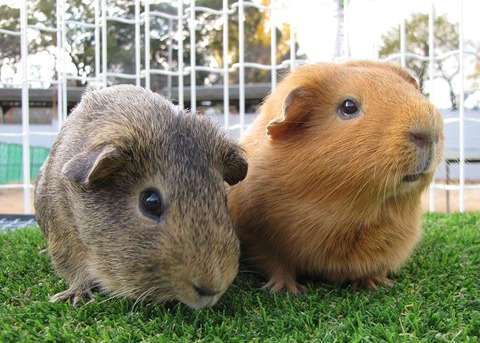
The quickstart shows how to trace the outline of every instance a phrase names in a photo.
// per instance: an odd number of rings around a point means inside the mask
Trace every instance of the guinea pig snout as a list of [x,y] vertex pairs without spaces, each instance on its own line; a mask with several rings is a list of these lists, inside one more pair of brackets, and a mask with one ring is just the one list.
[[196,281],[192,282],[192,287],[193,289],[199,297],[212,297],[223,294],[227,288],[229,284],[229,282],[227,286],[220,276],[217,280],[207,280],[205,279],[200,281]]
[[196,294],[196,298],[190,305],[192,308],[199,309],[212,306],[217,302],[226,289],[221,290],[216,288],[212,288],[211,286],[207,285],[200,285],[192,284],[193,290]]
[[[423,133],[410,133],[409,136],[409,138],[418,148],[423,149],[429,144],[430,140],[431,140],[430,135]],[[438,140],[438,137],[435,139]]]
[[[207,274],[206,276],[195,278],[190,281],[186,281],[190,288],[190,291],[187,297],[181,300],[194,309],[199,309],[212,306],[216,303],[229,287],[233,279],[226,275],[222,275],[220,267],[216,267],[212,279],[212,274]],[[236,270],[232,275],[236,276]]]
[[413,145],[415,158],[410,173],[402,179],[407,182],[417,181],[423,173],[427,172],[434,162],[435,153],[439,140],[439,135],[431,131],[423,130],[425,131],[413,131],[408,134],[408,139],[410,144]]

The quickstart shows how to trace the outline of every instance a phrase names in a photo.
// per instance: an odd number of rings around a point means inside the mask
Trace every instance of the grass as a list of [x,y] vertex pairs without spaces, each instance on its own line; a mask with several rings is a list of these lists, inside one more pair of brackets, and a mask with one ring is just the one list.
[[47,246],[38,228],[29,228],[0,234],[0,342],[276,342],[480,342],[480,212],[461,214],[425,214],[423,239],[410,262],[394,276],[395,286],[374,291],[354,292],[350,289],[317,283],[308,285],[308,293],[295,297],[283,292],[275,296],[260,288],[263,281],[252,274],[241,273],[227,293],[214,308],[196,311],[179,304],[156,305],[139,304],[123,299],[109,299],[107,295],[97,294],[96,301],[85,306],[74,308],[66,303],[48,303],[49,297],[65,288],[65,282],[54,274],[48,255],[38,253]]

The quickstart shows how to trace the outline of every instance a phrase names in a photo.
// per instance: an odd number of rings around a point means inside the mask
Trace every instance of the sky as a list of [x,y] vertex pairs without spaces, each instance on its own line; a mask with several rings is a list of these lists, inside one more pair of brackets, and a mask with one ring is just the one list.
[[[374,49],[380,42],[381,35],[398,26],[403,16],[408,19],[412,13],[420,12],[428,14],[430,10],[431,0],[349,0],[347,23],[351,47],[351,58],[375,58]],[[293,23],[297,28],[299,42],[304,52],[313,60],[331,60],[333,55],[335,44],[337,22],[336,13],[336,0],[284,0],[289,8],[282,15]],[[465,38],[480,41],[480,22],[477,17],[480,12],[480,0],[463,0],[464,6],[464,28]],[[458,23],[461,15],[461,0],[434,0],[433,4],[437,15],[447,14],[448,19],[454,23]],[[293,5],[289,6],[290,1]]]
[[[349,0],[346,30],[350,44],[350,58],[360,59],[365,58],[377,58],[377,53],[381,40],[381,36],[393,28],[399,27],[402,18],[408,19],[414,13],[420,12],[428,14],[432,5],[431,0]],[[337,27],[337,6],[335,0],[277,0],[288,5],[282,14],[280,9],[279,17],[291,22],[296,28],[301,52],[305,53],[311,61],[333,60],[335,51]],[[433,0],[435,15],[441,15],[446,14],[449,21],[453,23],[458,23],[462,15],[461,5],[463,1],[463,12],[464,34],[465,41],[472,41],[480,45],[480,21],[478,17],[480,10],[480,0]],[[433,84],[431,101],[441,108],[447,108],[451,105],[448,96],[448,84],[442,80],[436,80]],[[469,55],[469,61],[465,65],[465,73],[472,73],[474,69],[474,58]],[[461,86],[459,77],[454,82],[457,89]],[[466,87],[471,86],[472,79],[467,81]],[[480,102],[480,90],[475,101]],[[425,87],[430,87],[428,81]]]

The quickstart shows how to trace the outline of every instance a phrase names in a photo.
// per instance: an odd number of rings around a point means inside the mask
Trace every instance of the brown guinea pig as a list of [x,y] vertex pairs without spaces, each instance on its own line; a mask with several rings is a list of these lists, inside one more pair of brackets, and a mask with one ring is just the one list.
[[258,116],[241,140],[246,153],[249,169],[246,179],[229,190],[229,205],[236,230],[240,238],[242,255],[269,280],[265,287],[275,292],[285,288],[294,293],[305,288],[298,284],[298,277],[312,277],[335,283],[350,283],[355,287],[373,288],[388,283],[387,273],[398,269],[410,256],[420,237],[420,196],[432,180],[436,166],[441,159],[444,139],[442,115],[419,91],[416,81],[402,68],[393,64],[371,61],[351,61],[343,63],[321,63],[302,66],[285,77],[266,99]]
[[37,178],[34,203],[38,222],[48,242],[48,248],[57,271],[67,279],[70,288],[52,297],[51,301],[73,299],[74,306],[84,298],[91,299],[93,289],[105,290],[113,295],[156,302],[178,300],[195,309],[213,306],[234,280],[238,270],[239,246],[228,210],[224,180],[233,185],[246,177],[247,164],[237,143],[229,139],[210,121],[179,109],[160,95],[136,86],[122,85],[96,91],[87,92],[63,126]]

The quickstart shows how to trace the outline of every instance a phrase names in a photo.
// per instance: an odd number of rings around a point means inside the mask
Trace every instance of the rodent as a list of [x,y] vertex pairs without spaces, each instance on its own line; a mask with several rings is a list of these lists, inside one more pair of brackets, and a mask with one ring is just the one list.
[[444,141],[443,122],[441,114],[419,90],[416,80],[404,69],[393,63],[364,60],[355,60],[341,63],[316,63],[302,66],[287,75],[267,97],[261,106],[259,115],[248,129],[241,140],[249,165],[247,179],[228,190],[229,204],[236,231],[241,241],[242,260],[246,261],[264,275],[268,282],[265,286],[274,293],[286,288],[294,294],[305,289],[297,280],[319,280],[361,288],[375,289],[379,286],[391,284],[387,274],[397,270],[408,260],[421,236],[421,195],[431,182],[437,165],[441,161]]
[[228,211],[226,195],[226,183],[233,185],[245,177],[248,167],[239,144],[232,140],[212,121],[181,109],[159,94],[134,85],[120,85],[85,93],[77,106],[66,120],[37,178],[34,199],[37,221],[46,239],[54,267],[68,282],[70,288],[51,297],[51,301],[72,299],[74,305],[93,298],[93,291],[98,289],[117,296],[154,302],[179,301],[195,309],[213,306],[227,289],[237,275],[239,259],[239,243]]

